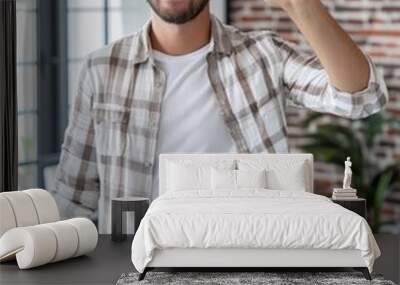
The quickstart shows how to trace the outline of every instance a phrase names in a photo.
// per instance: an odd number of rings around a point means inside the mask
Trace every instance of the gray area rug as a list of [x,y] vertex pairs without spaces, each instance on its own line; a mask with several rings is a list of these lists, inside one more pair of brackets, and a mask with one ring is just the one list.
[[366,280],[361,273],[357,272],[267,272],[148,272],[144,280],[138,281],[138,273],[132,273],[122,274],[117,283],[117,285],[155,284],[160,285],[166,284],[173,285],[198,284],[229,285],[263,284],[272,285],[312,284],[337,285],[357,284],[395,285],[395,283],[383,279],[383,277],[378,275],[372,275],[373,281]]

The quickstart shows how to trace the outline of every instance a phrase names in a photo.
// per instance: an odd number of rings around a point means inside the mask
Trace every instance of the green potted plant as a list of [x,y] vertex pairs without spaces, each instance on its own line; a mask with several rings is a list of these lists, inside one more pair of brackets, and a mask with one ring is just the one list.
[[[371,153],[376,144],[378,139],[387,127],[400,129],[400,122],[382,113],[379,113],[358,121],[348,121],[346,120],[344,124],[333,116],[324,114],[312,114],[303,122],[303,126],[308,130],[314,125],[314,130],[309,132],[306,136],[306,142],[300,146],[301,149],[314,155],[316,160],[334,164],[342,167],[347,156],[351,156],[353,175],[353,179],[352,186],[358,190],[358,195],[367,200],[367,204],[368,220],[374,232],[379,232],[381,227],[386,224],[396,222],[394,221],[383,221],[381,217],[382,209],[385,198],[390,191],[400,191],[400,161],[395,161],[391,164],[383,168],[379,168]],[[334,120],[324,120],[327,116],[335,118]]]

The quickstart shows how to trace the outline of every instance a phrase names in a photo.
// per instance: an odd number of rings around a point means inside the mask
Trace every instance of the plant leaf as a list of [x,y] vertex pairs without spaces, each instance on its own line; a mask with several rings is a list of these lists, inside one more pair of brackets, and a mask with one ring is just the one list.
[[373,224],[373,228],[375,232],[379,231],[379,228],[381,223],[380,219],[381,215],[381,210],[385,199],[385,195],[388,190],[390,186],[391,179],[393,174],[392,172],[387,172],[382,175],[379,180],[378,183],[375,194],[373,202],[374,202],[374,209]]

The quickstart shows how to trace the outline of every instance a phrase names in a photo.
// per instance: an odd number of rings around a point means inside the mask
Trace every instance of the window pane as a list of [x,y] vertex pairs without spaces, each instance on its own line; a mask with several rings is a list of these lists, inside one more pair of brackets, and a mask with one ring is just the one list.
[[19,177],[18,182],[18,186],[19,190],[34,188],[38,187],[37,178],[37,166],[34,164],[30,165],[19,166],[18,173]]
[[[16,17],[17,15],[17,62],[20,63],[32,62],[36,62],[37,56],[36,42],[37,38],[36,27],[36,10],[17,10]],[[17,3],[20,1],[18,0]]]
[[17,0],[16,3],[16,7],[17,11],[26,10],[35,10],[37,6],[36,4],[36,0]]
[[[111,8],[121,8],[123,4],[122,5],[123,0],[108,0],[108,7]],[[135,4],[133,3],[137,3],[142,5],[147,3],[144,2],[146,1],[129,1],[132,2],[134,6]]]
[[45,189],[55,189],[55,184],[56,180],[55,179],[56,175],[57,165],[52,165],[44,168],[43,175]]
[[226,8],[227,3],[226,3],[227,1],[218,0],[216,1],[210,1],[210,4],[211,12],[221,20],[221,21],[226,22],[226,14],[227,6]]
[[37,157],[37,117],[36,113],[37,109],[37,0],[16,0],[17,16],[16,20],[17,38],[17,83],[18,117],[18,162],[20,163],[18,173],[18,179],[19,189],[23,189],[37,187],[37,167],[36,163]]
[[143,26],[150,16],[150,10],[147,4],[143,2],[136,1],[129,1],[121,0],[123,5],[121,9],[111,9],[108,14],[109,20],[109,32],[110,40],[112,41],[122,37],[126,35],[131,34],[139,30]]
[[104,0],[68,0],[68,8],[74,8],[72,9],[79,8],[77,9],[88,8],[103,8],[104,6]]
[[105,33],[104,24],[104,13],[102,9],[97,10],[88,12],[74,11],[68,13],[68,58],[73,59],[82,58],[92,51],[97,49],[104,45],[104,37]]
[[33,110],[37,110],[37,71],[36,64],[28,64],[26,65],[17,65],[17,85],[18,107],[18,111]]
[[109,26],[108,26],[110,41],[116,40],[117,39],[123,37],[124,33],[123,21],[122,12],[118,10],[113,10],[115,11],[111,11],[108,13],[109,21]]
[[150,8],[148,4],[144,1],[117,0],[109,0],[109,33],[111,41],[135,32],[139,30],[150,17]]
[[37,157],[37,120],[36,113],[32,114],[26,114],[18,116],[18,145],[19,149],[18,153],[19,157],[19,162],[36,161]]

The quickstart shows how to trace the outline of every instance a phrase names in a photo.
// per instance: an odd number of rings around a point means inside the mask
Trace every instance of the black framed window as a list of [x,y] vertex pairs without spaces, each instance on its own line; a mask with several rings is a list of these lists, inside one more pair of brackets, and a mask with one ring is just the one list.
[[18,107],[17,111],[18,133],[18,188],[21,189],[37,185],[38,167],[37,134],[38,111],[37,107],[37,82],[38,76],[37,39],[37,0],[16,0],[17,54],[16,62],[17,78],[17,103]]
[[16,5],[15,0],[0,1],[0,170],[0,192],[17,190],[18,181],[17,176],[18,144],[17,135],[18,126],[17,121],[17,105],[16,82]]

